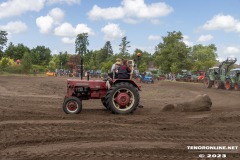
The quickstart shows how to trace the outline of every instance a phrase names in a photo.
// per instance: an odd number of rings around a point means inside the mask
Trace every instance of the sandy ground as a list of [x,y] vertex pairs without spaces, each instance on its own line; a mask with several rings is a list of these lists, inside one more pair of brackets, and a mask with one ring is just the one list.
[[[164,159],[180,160],[215,159],[240,160],[240,148],[219,150],[203,150],[201,147],[196,150],[188,149],[188,146],[236,146],[240,147],[240,91],[231,91],[211,89],[204,88],[203,84],[197,83],[170,82],[168,81],[157,81],[153,84],[141,84],[142,90],[140,93],[141,99],[141,103],[145,108],[138,108],[133,114],[127,115],[116,115],[112,114],[103,107],[100,100],[93,100],[83,101],[83,109],[81,113],[77,115],[67,115],[63,112],[62,107],[63,99],[66,92],[66,77],[34,77],[0,76],[0,159],[7,160],[54,160],[105,159],[124,160],[149,159]],[[200,94],[208,94],[212,100],[213,104],[211,111],[201,112],[162,112],[161,109],[166,104],[188,101]],[[220,158],[212,158],[216,156]]]

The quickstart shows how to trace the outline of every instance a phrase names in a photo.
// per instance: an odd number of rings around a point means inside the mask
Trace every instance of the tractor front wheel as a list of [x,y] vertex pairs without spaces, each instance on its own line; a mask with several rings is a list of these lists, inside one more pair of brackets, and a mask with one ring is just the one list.
[[231,84],[231,80],[229,79],[227,79],[225,83],[225,86],[226,90],[231,90],[232,88]]
[[210,78],[206,77],[204,80],[204,86],[207,88],[211,88],[212,86],[212,80],[211,82]]
[[106,103],[107,105],[114,114],[126,114],[133,113],[137,108],[139,104],[140,98],[139,93],[136,87],[135,87],[130,83],[126,82],[122,82],[114,85],[107,91],[106,98]]
[[214,82],[214,86],[216,89],[220,89],[222,86],[222,84],[220,80],[215,80]]
[[79,99],[76,97],[70,96],[72,97],[65,98],[63,104],[63,111],[67,114],[79,114],[82,110],[82,104],[80,100],[81,99]]

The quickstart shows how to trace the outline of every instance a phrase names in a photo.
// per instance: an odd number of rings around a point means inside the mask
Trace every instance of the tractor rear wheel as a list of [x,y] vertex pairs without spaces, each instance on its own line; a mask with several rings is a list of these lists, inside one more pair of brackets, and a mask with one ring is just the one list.
[[107,106],[109,106],[112,113],[117,114],[126,114],[133,113],[137,108],[139,104],[140,98],[139,93],[136,87],[134,87],[131,83],[125,82],[121,82],[114,85],[107,91],[106,98],[106,102]]
[[211,88],[212,86],[212,82],[209,77],[205,77],[204,82],[204,86],[207,88]]
[[109,109],[106,103],[106,100],[104,96],[102,99],[101,97],[101,101],[103,105],[105,108]]
[[222,88],[222,82],[219,80],[215,80],[214,82],[214,86],[217,90],[218,89]]
[[239,91],[239,87],[238,83],[235,83],[234,86],[234,90]]
[[79,114],[82,110],[82,104],[80,100],[81,99],[79,99],[76,97],[70,96],[72,97],[65,98],[63,104],[63,111],[67,114]]
[[231,90],[232,89],[231,80],[229,79],[227,79],[225,83],[225,86],[226,90]]

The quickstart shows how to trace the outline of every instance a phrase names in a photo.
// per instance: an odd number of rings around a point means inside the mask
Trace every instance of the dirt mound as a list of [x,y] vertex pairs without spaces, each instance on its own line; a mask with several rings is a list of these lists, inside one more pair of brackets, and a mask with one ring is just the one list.
[[212,102],[209,96],[205,94],[203,95],[199,95],[197,96],[191,101],[180,103],[173,104],[169,104],[165,105],[162,111],[169,111],[192,112],[205,111],[209,111],[211,110]]

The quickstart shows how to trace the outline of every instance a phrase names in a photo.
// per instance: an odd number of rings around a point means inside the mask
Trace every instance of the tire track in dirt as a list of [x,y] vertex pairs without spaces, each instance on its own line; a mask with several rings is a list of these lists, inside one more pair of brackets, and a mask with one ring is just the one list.
[[193,123],[193,125],[201,125],[212,124],[221,122],[222,123],[231,121],[229,122],[240,122],[240,112],[222,112],[220,113],[213,113],[209,116],[201,119]]
[[[197,155],[197,154],[192,153],[188,153],[182,154],[183,151],[179,151],[177,150],[173,153],[169,150],[159,151],[159,154],[154,154],[150,153],[149,154],[147,150],[145,154],[143,149],[139,152],[130,150],[120,151],[104,151],[93,150],[89,151],[68,151],[55,152],[39,154],[35,153],[18,152],[13,154],[3,155],[4,158],[12,158],[19,157],[16,159],[25,159],[23,160],[32,159],[30,160],[37,159],[100,159],[104,158],[117,159],[147,159],[170,160],[197,160],[199,159]],[[227,154],[228,159],[231,158],[231,160],[232,160],[240,158],[240,154]],[[200,158],[203,160],[211,160],[211,158]]]
[[130,159],[128,158],[135,159],[149,159],[168,160],[191,160],[189,159],[193,160],[193,159],[195,156],[190,157],[188,154],[188,158],[186,155],[175,155],[177,156],[171,155],[160,155],[148,154],[130,153],[126,152],[108,151],[104,152],[94,151],[72,151],[68,152],[62,152],[43,154],[32,154],[22,153],[18,153],[15,155],[3,156],[6,157],[12,158],[17,157],[18,160],[20,159],[46,159],[46,158],[50,159],[55,158],[53,159],[64,158],[76,157],[73,159],[100,159],[104,158],[117,159],[126,159],[124,158]]
[[[10,134],[4,135],[4,133],[1,134],[2,139],[1,139],[0,143],[4,146],[21,145],[27,143],[36,144],[41,142],[45,142],[49,143],[52,142],[71,141],[80,140],[84,140],[88,139],[89,141],[93,141],[101,139],[113,141],[117,139],[120,140],[143,141],[154,141],[175,142],[239,142],[240,138],[238,137],[226,136],[222,137],[218,136],[210,136],[212,137],[204,136],[197,136],[175,135],[162,135],[159,133],[139,133],[138,135],[134,134],[119,133],[114,131],[104,130],[106,131],[93,131],[89,132],[85,130],[85,132],[78,130],[68,130],[64,131],[60,130],[44,130],[33,128],[30,130],[23,130],[15,131]],[[48,129],[50,128],[45,128]]]

